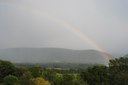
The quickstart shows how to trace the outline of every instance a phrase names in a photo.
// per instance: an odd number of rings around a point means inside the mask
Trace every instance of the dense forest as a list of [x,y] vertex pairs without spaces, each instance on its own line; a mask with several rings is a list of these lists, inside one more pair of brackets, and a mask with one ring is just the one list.
[[[116,58],[109,61],[109,63],[107,66],[103,65],[91,65],[85,66],[82,64],[77,65],[77,67],[77,68],[75,67],[72,68],[73,64],[71,66],[69,63],[69,68],[66,66],[68,66],[66,63],[64,67],[60,67],[64,65],[62,64],[57,67],[56,63],[55,66],[51,67],[50,68],[51,64],[42,66],[41,64],[16,64],[9,62],[11,61],[0,60],[0,85],[128,85],[128,57],[125,56],[125,57]],[[83,65],[83,69],[82,67],[81,65]],[[79,66],[81,67],[79,68],[78,68]]]

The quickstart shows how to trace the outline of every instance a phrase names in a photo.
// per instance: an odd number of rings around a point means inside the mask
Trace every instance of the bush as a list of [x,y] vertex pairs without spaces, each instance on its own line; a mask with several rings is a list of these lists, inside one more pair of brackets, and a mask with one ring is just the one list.
[[31,85],[50,85],[50,83],[42,78],[43,77],[36,77],[38,78],[34,78],[30,79],[31,83]]
[[8,77],[7,75],[4,79],[4,85],[18,85],[18,78],[16,76],[10,75]]
[[13,75],[15,72],[16,66],[15,68],[14,64],[10,63],[12,62],[0,60],[0,82],[3,82],[4,77],[8,76],[9,75]]

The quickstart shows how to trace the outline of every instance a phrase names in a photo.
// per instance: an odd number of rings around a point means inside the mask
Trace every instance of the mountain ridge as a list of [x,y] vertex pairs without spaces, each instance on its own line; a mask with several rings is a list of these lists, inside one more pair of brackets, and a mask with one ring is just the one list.
[[54,63],[55,61],[55,63],[59,62],[66,63],[95,63],[104,64],[108,63],[108,59],[107,61],[103,55],[103,53],[96,50],[88,49],[90,50],[76,50],[72,49],[60,48],[10,48],[8,49],[2,50],[0,53],[0,58],[3,59],[10,60],[14,62],[28,62],[32,63],[30,62],[39,63],[52,63],[50,62]]

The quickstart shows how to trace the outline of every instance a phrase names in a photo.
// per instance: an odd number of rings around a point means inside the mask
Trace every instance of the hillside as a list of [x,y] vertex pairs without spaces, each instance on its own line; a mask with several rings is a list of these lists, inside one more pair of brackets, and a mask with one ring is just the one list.
[[103,56],[102,52],[101,52],[94,50],[73,50],[69,49],[57,48],[9,48],[11,49],[6,49],[1,51],[0,54],[0,59],[10,60],[10,61],[14,62],[18,62],[22,63],[20,62],[29,63],[92,63],[105,64],[109,61],[107,60],[103,57]]

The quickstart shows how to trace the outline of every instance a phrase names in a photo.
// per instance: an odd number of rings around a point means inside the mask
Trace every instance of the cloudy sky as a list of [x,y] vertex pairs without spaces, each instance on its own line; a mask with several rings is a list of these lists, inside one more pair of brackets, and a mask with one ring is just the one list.
[[[29,47],[37,47],[35,48],[48,47],[66,48],[75,49],[97,49],[93,44],[111,53],[119,53],[124,54],[128,53],[128,41],[127,37],[128,33],[128,1],[126,0],[0,0],[0,47],[1,49],[6,48]],[[83,39],[87,37],[88,37],[91,42],[91,44],[87,39]]]

